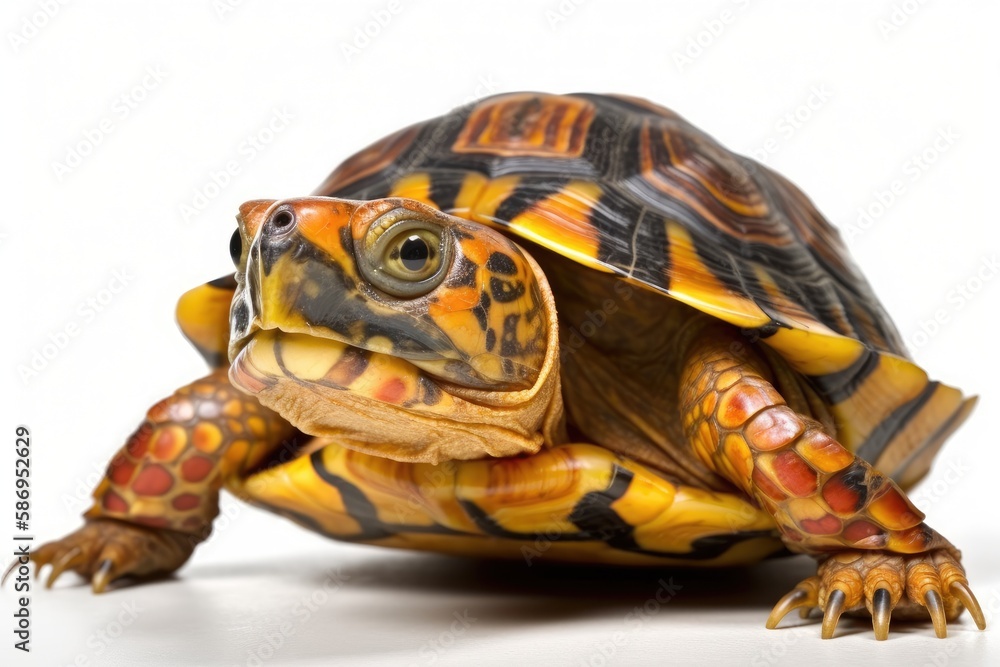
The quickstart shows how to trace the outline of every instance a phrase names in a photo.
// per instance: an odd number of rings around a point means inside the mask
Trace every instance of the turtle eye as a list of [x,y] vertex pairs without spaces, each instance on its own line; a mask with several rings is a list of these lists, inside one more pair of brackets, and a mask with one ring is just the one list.
[[446,275],[451,252],[449,236],[444,229],[432,221],[412,217],[415,213],[399,209],[385,214],[370,226],[359,254],[359,265],[363,276],[377,288],[393,296],[401,298],[414,298],[428,293],[440,284]]
[[239,268],[242,256],[242,241],[239,229],[234,231],[234,232],[230,240],[229,248],[231,257],[234,264],[237,268]]
[[383,268],[400,279],[420,281],[433,276],[441,265],[440,240],[434,233],[427,230],[412,230],[414,231],[396,234],[391,242],[386,244],[383,261]]

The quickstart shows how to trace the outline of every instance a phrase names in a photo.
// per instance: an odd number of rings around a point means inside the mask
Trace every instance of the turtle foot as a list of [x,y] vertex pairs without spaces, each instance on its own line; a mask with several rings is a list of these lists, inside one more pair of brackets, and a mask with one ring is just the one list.
[[[124,576],[145,577],[166,574],[179,568],[190,556],[197,542],[196,538],[171,530],[149,528],[116,520],[99,518],[90,520],[81,528],[59,540],[45,544],[30,554],[35,566],[36,579],[46,565],[52,565],[45,587],[51,587],[64,571],[71,570],[90,580],[94,593],[103,593],[112,581]],[[12,572],[8,570],[3,579]]]
[[825,639],[833,638],[839,619],[844,612],[871,616],[876,639],[883,640],[888,637],[890,616],[900,620],[925,620],[929,617],[939,638],[947,637],[947,622],[956,620],[964,607],[968,609],[980,630],[985,629],[985,616],[970,588],[962,567],[955,556],[946,550],[938,550],[917,554],[898,554],[868,551],[847,551],[836,554],[821,563],[816,575],[801,582],[775,605],[765,625],[772,630],[792,609],[799,609],[804,618],[812,608],[817,607],[823,612],[821,636]]

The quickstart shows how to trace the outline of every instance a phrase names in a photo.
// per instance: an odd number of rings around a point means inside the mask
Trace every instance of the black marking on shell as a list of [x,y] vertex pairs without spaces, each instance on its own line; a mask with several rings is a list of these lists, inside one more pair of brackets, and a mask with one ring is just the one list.
[[435,171],[431,173],[430,180],[429,197],[438,208],[443,211],[448,211],[454,208],[455,201],[460,191],[466,172],[462,171],[454,172]]
[[491,272],[503,275],[516,275],[518,269],[516,264],[511,257],[503,253],[493,251],[487,260],[486,267]]
[[446,287],[475,287],[477,284],[477,274],[479,267],[475,262],[465,257],[460,257],[457,262],[457,265],[445,283]]
[[874,428],[863,443],[859,446],[855,452],[857,456],[874,465],[879,457],[896,434],[900,433],[907,423],[917,414],[936,391],[940,383],[936,381],[930,381],[917,396],[897,408],[885,419]]
[[[514,377],[516,369],[514,362],[508,358],[503,358],[501,363],[503,372],[506,377]],[[523,371],[521,375],[525,375]]]
[[503,202],[496,209],[493,218],[503,221],[511,221],[516,217],[550,196],[559,193],[570,180],[566,178],[550,177],[544,179],[534,180],[528,180],[518,184]]
[[517,340],[517,328],[521,315],[517,313],[513,313],[505,316],[503,324],[503,330],[501,338],[501,343],[500,354],[506,357],[514,357],[522,352]]
[[807,376],[809,381],[823,394],[827,396],[831,403],[837,403],[847,399],[855,393],[859,387],[879,365],[881,357],[866,347],[856,361],[843,370],[820,376]]
[[523,281],[519,280],[506,280],[495,277],[490,277],[490,291],[493,298],[500,303],[508,303],[517,300],[526,293]]
[[486,347],[487,351],[491,352],[495,346],[496,342],[496,333],[493,328],[489,328],[486,333]]
[[481,291],[479,303],[472,309],[472,311],[482,331],[488,330],[488,317],[492,302],[486,291]]

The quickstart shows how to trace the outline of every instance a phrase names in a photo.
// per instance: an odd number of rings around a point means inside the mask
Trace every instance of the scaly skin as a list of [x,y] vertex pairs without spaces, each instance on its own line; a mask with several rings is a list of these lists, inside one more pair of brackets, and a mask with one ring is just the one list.
[[210,535],[212,520],[217,516],[219,491],[224,479],[241,474],[259,463],[280,442],[295,432],[284,419],[230,385],[226,369],[218,369],[153,406],[140,426],[109,463],[107,473],[94,491],[94,504],[84,515],[87,521],[81,529],[34,552],[32,558],[38,568],[50,563],[54,566],[47,581],[50,587],[62,572],[69,569],[91,579],[94,592],[103,592],[110,581],[125,575],[144,576],[173,572],[188,560],[195,546]]
[[681,385],[682,421],[696,454],[707,466],[739,487],[773,516],[787,546],[794,551],[815,555],[822,560],[817,575],[803,582],[777,605],[767,625],[774,628],[788,610],[816,605],[824,609],[823,638],[832,637],[841,612],[867,608],[873,615],[877,638],[886,638],[890,616],[932,618],[939,638],[946,635],[945,621],[957,619],[964,605],[969,607],[981,629],[985,622],[966,581],[957,548],[923,522],[923,516],[893,481],[837,442],[817,421],[793,411],[771,383],[767,362],[729,329],[713,323],[702,329],[692,343],[685,362]]

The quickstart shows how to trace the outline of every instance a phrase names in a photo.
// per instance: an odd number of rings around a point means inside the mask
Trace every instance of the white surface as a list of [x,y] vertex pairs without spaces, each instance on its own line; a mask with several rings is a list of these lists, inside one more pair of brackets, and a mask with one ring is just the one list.
[[[48,540],[74,528],[98,473],[150,404],[205,370],[173,324],[173,304],[181,291],[231,270],[227,247],[238,203],[251,198],[298,196],[310,192],[341,159],[374,139],[484,93],[518,90],[621,92],[643,96],[673,108],[735,150],[757,154],[803,187],[835,224],[847,229],[897,179],[903,193],[849,245],[920,360],[935,376],[983,396],[973,420],[954,437],[916,496],[929,521],[965,551],[971,579],[992,620],[987,633],[976,632],[967,616],[943,643],[925,626],[894,629],[890,642],[876,643],[863,625],[846,625],[838,640],[821,643],[818,628],[765,632],[762,622],[774,601],[809,570],[809,561],[787,561],[739,574],[672,574],[685,588],[637,629],[625,616],[656,593],[660,573],[506,567],[328,543],[283,521],[227,502],[231,516],[176,579],[95,598],[66,580],[56,591],[33,594],[33,654],[11,649],[12,591],[3,591],[3,664],[69,664],[79,656],[90,664],[254,664],[249,654],[286,621],[293,630],[267,664],[604,664],[598,651],[620,631],[625,639],[605,664],[685,662],[712,664],[997,664],[1000,599],[996,497],[996,313],[1000,280],[985,267],[1000,247],[996,210],[998,8],[991,3],[841,2],[717,2],[713,3],[507,2],[487,13],[475,3],[399,1],[397,13],[350,63],[341,49],[388,1],[344,3],[246,1],[219,17],[216,3],[81,2],[64,5],[16,50],[11,42],[45,2],[5,2],[0,19],[4,109],[2,179],[7,193],[0,223],[0,268],[5,295],[2,432],[10,439],[0,464],[0,546],[9,545],[13,429],[22,422],[34,430],[33,534]],[[91,154],[60,180],[51,165],[105,119],[110,130]],[[23,381],[17,369],[70,323],[79,329],[37,376]],[[231,160],[240,170],[197,216],[186,220],[181,209]],[[292,606],[323,584],[327,567],[347,574],[342,587],[304,621]],[[107,627],[134,601],[142,612],[104,652],[90,634]],[[950,127],[957,137],[925,172],[906,163]],[[268,126],[277,108],[293,117],[253,158],[245,140]],[[117,270],[131,277],[98,314],[79,304],[102,295]],[[478,620],[439,653],[430,642],[448,643],[453,614],[467,609]],[[142,83],[148,68],[162,72],[127,115],[119,97]],[[705,46],[693,62],[679,68],[674,56],[700,37]],[[903,5],[913,13],[887,36],[879,28]],[[970,300],[955,296],[982,269],[988,277]],[[930,337],[919,334],[936,313],[944,321]],[[784,116],[797,111],[806,119],[794,126]]]

